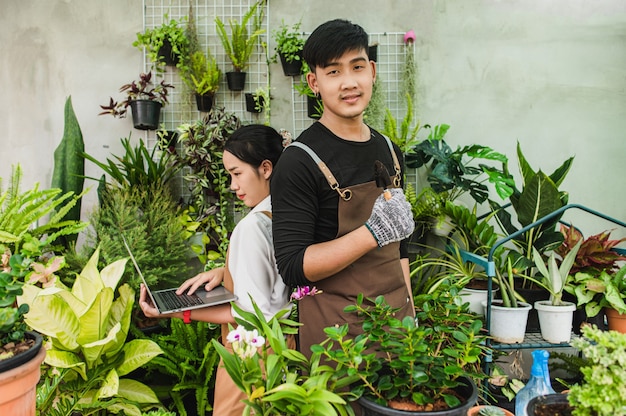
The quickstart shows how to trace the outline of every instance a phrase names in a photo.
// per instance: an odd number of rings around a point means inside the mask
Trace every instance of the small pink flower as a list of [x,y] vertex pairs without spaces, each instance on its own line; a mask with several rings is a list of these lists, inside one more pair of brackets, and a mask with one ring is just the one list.
[[416,38],[416,36],[413,30],[410,30],[406,32],[404,36],[404,43],[407,44],[410,42],[414,42]]
[[291,293],[290,299],[293,300],[300,300],[304,298],[306,296],[314,296],[323,292],[315,287],[304,286],[302,287],[298,286],[292,294]]

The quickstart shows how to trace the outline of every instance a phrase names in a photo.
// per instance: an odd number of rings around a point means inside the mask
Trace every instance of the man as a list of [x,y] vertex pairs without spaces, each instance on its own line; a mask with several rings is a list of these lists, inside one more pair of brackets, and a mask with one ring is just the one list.
[[[273,226],[275,253],[280,273],[288,286],[316,286],[323,294],[304,297],[298,304],[300,321],[303,325],[299,331],[299,349],[307,356],[311,355],[310,346],[326,339],[324,327],[350,323],[350,336],[360,333],[355,315],[342,312],[345,306],[354,304],[357,295],[362,292],[367,299],[382,295],[391,306],[399,308],[398,318],[414,314],[410,288],[408,259],[405,246],[402,261],[399,242],[411,234],[414,226],[411,209],[400,187],[402,175],[400,150],[382,135],[363,123],[363,114],[371,97],[376,70],[375,63],[368,58],[368,35],[361,27],[345,20],[336,19],[322,24],[310,35],[304,47],[303,56],[311,71],[307,76],[308,83],[314,93],[322,98],[324,109],[322,117],[285,150],[272,178]],[[383,163],[392,177],[394,186],[388,201],[374,179],[374,164],[378,160]]]

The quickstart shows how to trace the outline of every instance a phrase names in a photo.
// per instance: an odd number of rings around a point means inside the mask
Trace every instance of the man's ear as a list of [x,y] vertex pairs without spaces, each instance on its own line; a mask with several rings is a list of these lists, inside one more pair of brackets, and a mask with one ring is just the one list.
[[319,93],[317,85],[317,81],[316,76],[313,72],[310,72],[306,74],[306,79],[309,86],[315,95]]

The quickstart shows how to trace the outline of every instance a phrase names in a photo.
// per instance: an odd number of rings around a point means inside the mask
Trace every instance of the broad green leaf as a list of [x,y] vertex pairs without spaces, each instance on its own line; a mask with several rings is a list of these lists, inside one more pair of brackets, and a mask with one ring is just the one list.
[[142,366],[158,355],[163,353],[162,349],[154,341],[148,340],[135,339],[125,344],[123,348],[124,357],[124,361],[117,367],[117,371],[120,376],[123,376]]
[[114,326],[106,337],[102,339],[82,346],[83,353],[84,355],[89,369],[93,367],[101,357],[103,353],[107,351],[112,350],[116,340],[116,334],[120,331],[121,327],[119,323]]
[[79,318],[80,326],[80,330],[77,335],[77,342],[82,345],[93,343],[105,337],[106,333],[106,326],[110,309],[112,304],[114,295],[112,289],[108,288],[103,288],[95,297],[87,311]]
[[46,352],[45,363],[51,366],[61,368],[70,368],[77,372],[84,380],[87,380],[86,367],[85,362],[77,355],[71,352],[51,349]]
[[115,290],[118,284],[124,273],[125,267],[128,259],[121,259],[106,266],[101,270],[100,275],[102,281],[105,286]]
[[120,379],[115,369],[109,371],[99,389],[97,394],[97,398],[101,399],[113,397],[118,393]]
[[123,379],[125,378],[119,380],[118,396],[140,403],[159,403],[157,396],[151,388],[140,382],[132,379]]
[[58,343],[62,345],[66,350],[73,351],[78,351],[79,345],[75,338],[80,328],[79,321],[67,303],[62,297],[55,294],[49,295],[43,295],[43,291],[30,303],[30,310],[26,317],[26,323],[34,330],[42,334],[57,338]]

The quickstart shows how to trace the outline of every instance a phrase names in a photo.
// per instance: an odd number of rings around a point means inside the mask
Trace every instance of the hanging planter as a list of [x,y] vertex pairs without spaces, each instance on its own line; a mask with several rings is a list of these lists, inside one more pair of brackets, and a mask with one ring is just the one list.
[[195,96],[198,111],[203,112],[209,112],[212,108],[213,106],[214,94],[207,94],[203,95],[197,94]]
[[292,61],[288,61],[284,54],[280,53],[279,56],[284,75],[287,76],[299,76],[302,72],[302,62],[301,58],[297,59],[293,59]]
[[314,96],[307,96],[307,117],[314,119],[320,119],[323,112],[323,105],[322,101]]
[[233,71],[226,73],[228,88],[232,91],[241,91],[245,88],[246,72],[237,72]]
[[130,105],[134,128],[141,130],[155,130],[158,128],[160,116],[160,113],[162,106],[160,102],[148,100],[135,100],[130,102]]
[[254,93],[246,93],[245,95],[246,111],[253,113],[261,113],[263,108],[265,104],[265,99],[262,95],[257,97]]
[[163,44],[158,51],[158,55],[166,65],[174,66],[178,64],[179,60],[179,55],[176,53],[174,53],[170,39],[164,39]]
[[377,56],[378,44],[373,44],[369,46],[368,51],[368,56],[370,60],[376,62],[377,60]]

